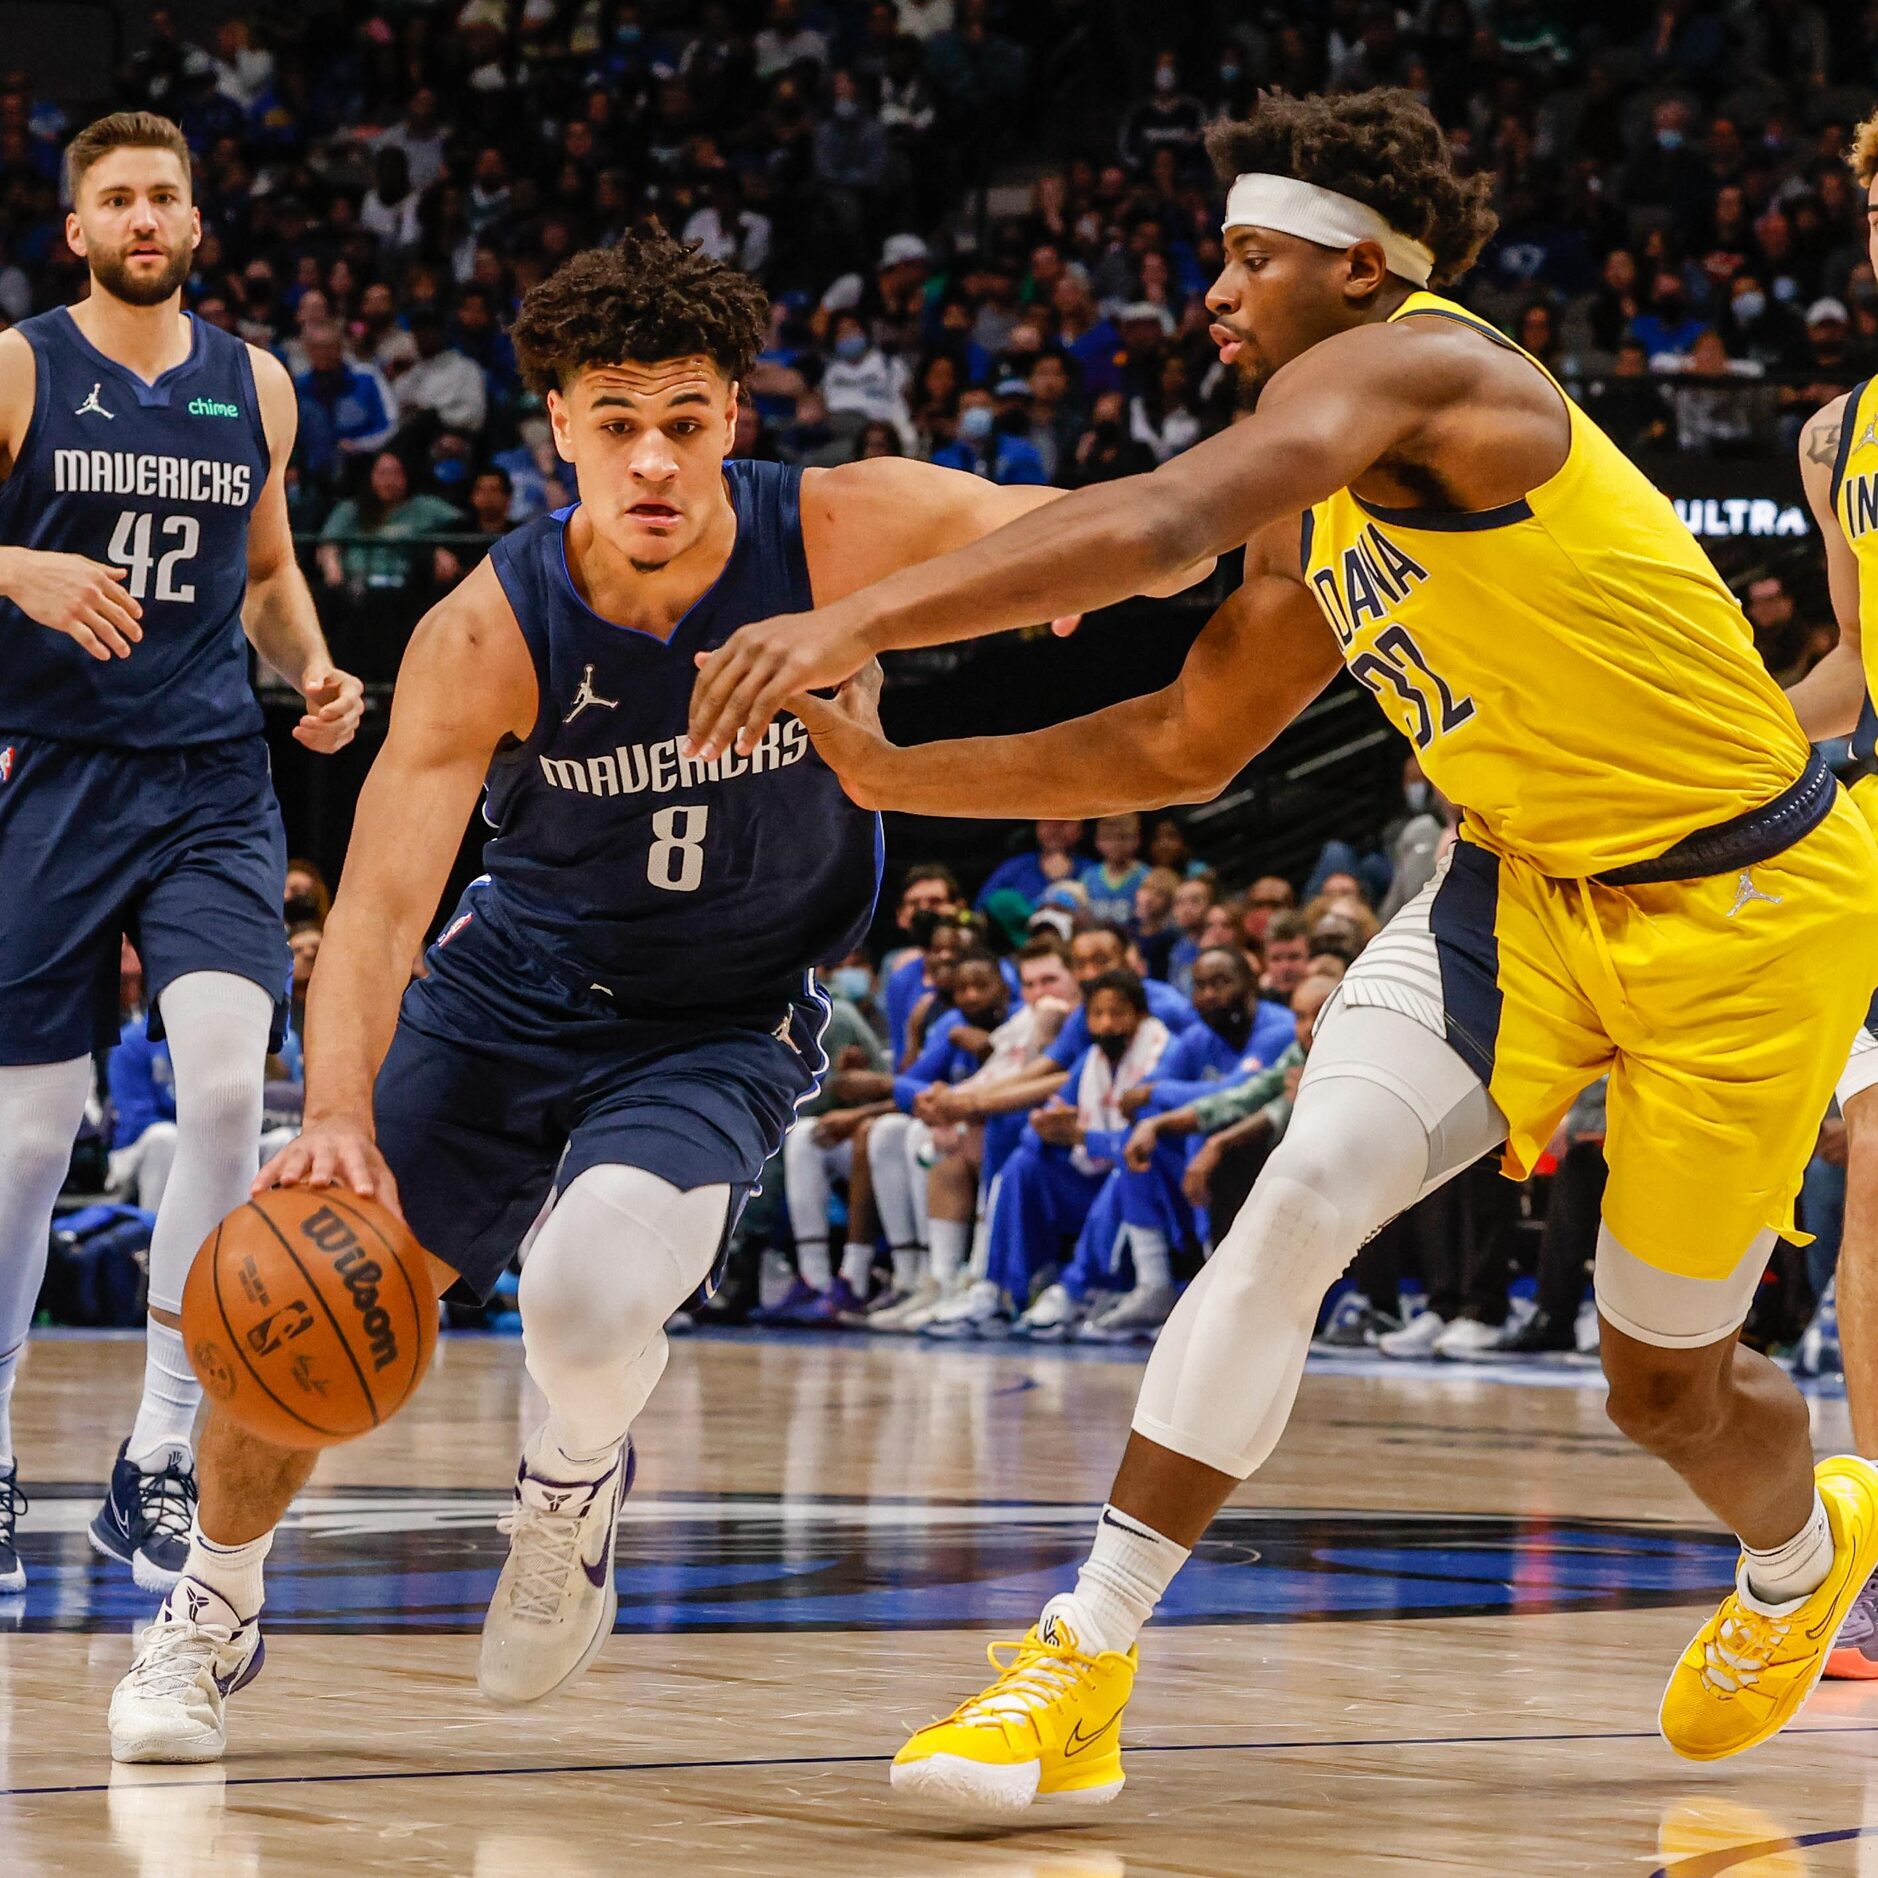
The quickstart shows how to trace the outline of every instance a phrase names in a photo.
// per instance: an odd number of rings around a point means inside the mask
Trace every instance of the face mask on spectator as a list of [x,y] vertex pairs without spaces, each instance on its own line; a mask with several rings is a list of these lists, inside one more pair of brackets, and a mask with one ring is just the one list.
[[1219,77],[1222,84],[1230,86],[1238,82],[1242,74],[1242,68],[1237,62],[1225,61],[1219,66]]
[[283,920],[290,925],[305,921],[317,920],[320,915],[316,902],[306,896],[292,896],[285,900],[283,906]]
[[1106,1033],[1101,1035],[1093,1036],[1091,1040],[1095,1047],[1099,1049],[1112,1065],[1118,1064],[1128,1049],[1131,1038],[1120,1034]]
[[1671,128],[1657,130],[1656,139],[1660,148],[1666,151],[1672,151],[1680,148],[1684,140],[1681,131]]
[[840,120],[851,120],[859,114],[859,102],[851,98],[842,98],[835,101],[833,108],[833,115]]
[[437,484],[447,486],[460,485],[467,479],[468,463],[461,457],[447,456],[432,462],[432,477]]
[[865,966],[841,966],[830,974],[829,983],[833,994],[852,1002],[862,1002],[871,995],[873,987],[871,974]]
[[842,336],[836,342],[834,348],[837,357],[846,362],[857,362],[865,356],[868,349],[868,342],[865,335],[850,333]]
[[1411,813],[1418,814],[1425,812],[1431,804],[1433,792],[1431,786],[1426,780],[1408,783],[1403,790],[1405,803]]
[[1750,323],[1758,319],[1766,309],[1766,296],[1758,290],[1749,290],[1736,296],[1733,302],[1733,308],[1736,319],[1744,323]]
[[975,444],[982,443],[990,437],[993,431],[995,419],[991,409],[983,406],[975,406],[963,412],[958,419],[958,433],[960,437]]
[[1154,77],[1154,87],[1158,93],[1167,94],[1173,92],[1177,83],[1177,73],[1171,68],[1164,66],[1157,68]]

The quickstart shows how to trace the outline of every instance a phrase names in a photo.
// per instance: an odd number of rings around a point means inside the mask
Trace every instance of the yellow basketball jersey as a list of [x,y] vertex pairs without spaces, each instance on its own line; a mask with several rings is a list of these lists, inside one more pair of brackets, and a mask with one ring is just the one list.
[[[1878,379],[1867,379],[1848,394],[1831,489],[1834,512],[1857,559],[1862,658],[1868,697],[1878,698]],[[1869,710],[1854,744],[1869,744],[1872,729]]]
[[[1304,517],[1302,563],[1352,671],[1414,743],[1426,774],[1488,840],[1556,877],[1583,877],[1657,856],[1685,836],[1766,804],[1800,776],[1809,748],[1783,695],[1759,659],[1741,609],[1670,503],[1560,389],[1570,420],[1569,454],[1557,473],[1518,502],[1466,515],[1382,508],[1341,490]],[[1441,296],[1417,291],[1390,318],[1436,315],[1464,323],[1511,347],[1492,327]]]

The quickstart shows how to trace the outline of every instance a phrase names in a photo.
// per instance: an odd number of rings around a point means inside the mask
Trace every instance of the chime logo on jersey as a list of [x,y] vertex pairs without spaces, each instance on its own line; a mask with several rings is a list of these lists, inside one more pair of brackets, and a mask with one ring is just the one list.
[[755,749],[746,757],[730,752],[708,763],[680,755],[678,737],[649,744],[618,745],[612,752],[590,757],[541,755],[539,761],[544,778],[552,787],[595,796],[622,796],[650,793],[658,794],[780,770],[801,761],[811,749],[807,730],[798,718],[774,720]]

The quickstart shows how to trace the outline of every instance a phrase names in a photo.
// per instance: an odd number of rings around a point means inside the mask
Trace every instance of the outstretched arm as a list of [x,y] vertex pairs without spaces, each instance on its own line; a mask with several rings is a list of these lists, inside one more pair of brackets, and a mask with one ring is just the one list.
[[[1026,735],[974,738],[900,747],[885,741],[876,715],[877,672],[830,700],[805,695],[788,701],[807,727],[819,753],[861,806],[923,814],[1002,819],[1097,815],[1211,799],[1321,692],[1341,664],[1338,647],[1315,602],[1296,576],[1274,571],[1253,549],[1245,584],[1218,610],[1194,644],[1178,677],[1165,689]],[[1297,525],[1272,532],[1288,537],[1295,567]]]
[[373,1144],[373,1093],[415,957],[439,900],[493,753],[506,736],[526,737],[538,709],[534,668],[498,581],[486,561],[418,624],[401,666],[387,738],[361,792],[340,891],[331,911],[309,994],[306,1044],[307,1080],[304,1133],[261,1171],[255,1186],[343,1183],[396,1207],[395,1186]]
[[1849,395],[1831,400],[1803,427],[1798,445],[1802,483],[1825,545],[1830,594],[1840,636],[1834,649],[1787,693],[1805,734],[1814,741],[1848,734],[1855,728],[1867,694],[1862,659],[1858,564],[1833,504],[1831,481],[1844,425],[1852,417]]
[[1452,346],[1403,346],[1390,328],[1367,326],[1327,340],[1282,369],[1264,389],[1257,414],[1145,474],[1085,489],[1038,507],[969,547],[914,565],[808,617],[788,616],[747,626],[702,662],[688,723],[692,748],[703,756],[752,747],[786,697],[846,680],[879,651],[967,639],[1103,606],[1147,590],[1195,563],[1226,552],[1354,480],[1472,386],[1469,361]]

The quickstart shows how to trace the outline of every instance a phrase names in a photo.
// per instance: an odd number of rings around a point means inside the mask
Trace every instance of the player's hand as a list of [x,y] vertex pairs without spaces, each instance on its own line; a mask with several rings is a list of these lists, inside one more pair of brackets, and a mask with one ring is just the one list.
[[804,693],[787,698],[787,707],[801,719],[819,756],[834,771],[848,797],[865,810],[889,807],[888,769],[895,747],[886,739],[880,725],[879,708],[882,674],[878,661],[871,660],[830,699]]
[[1202,1144],[1188,1163],[1182,1178],[1183,1194],[1192,1205],[1203,1207],[1210,1203],[1210,1187],[1221,1157],[1220,1150],[1210,1141]]
[[332,754],[353,740],[362,720],[364,707],[362,680],[352,674],[341,672],[326,663],[307,668],[300,687],[308,710],[293,730],[294,739],[320,754]]
[[1084,1136],[1077,1110],[1053,1101],[1032,1113],[1031,1125],[1041,1140],[1050,1145],[1074,1147],[1080,1144]]
[[0,562],[0,590],[35,622],[68,637],[98,662],[127,657],[142,637],[140,604],[126,588],[127,571],[102,564],[77,554],[11,548]]
[[1142,1083],[1124,1092],[1119,1099],[1118,1106],[1123,1115],[1132,1119],[1149,1102],[1153,1094],[1152,1083]]
[[263,1166],[250,1187],[254,1196],[274,1187],[304,1186],[318,1188],[345,1186],[362,1197],[375,1200],[402,1220],[396,1181],[366,1126],[347,1121],[314,1122]]
[[780,616],[744,626],[713,652],[697,654],[698,676],[694,683],[684,754],[708,762],[733,749],[747,756],[755,747],[777,714],[796,695],[845,683],[868,663],[872,653],[860,631],[855,614],[844,601],[808,614]]
[[1136,1173],[1146,1173],[1158,1141],[1158,1131],[1152,1119],[1135,1125],[1124,1144],[1124,1162],[1128,1169]]

